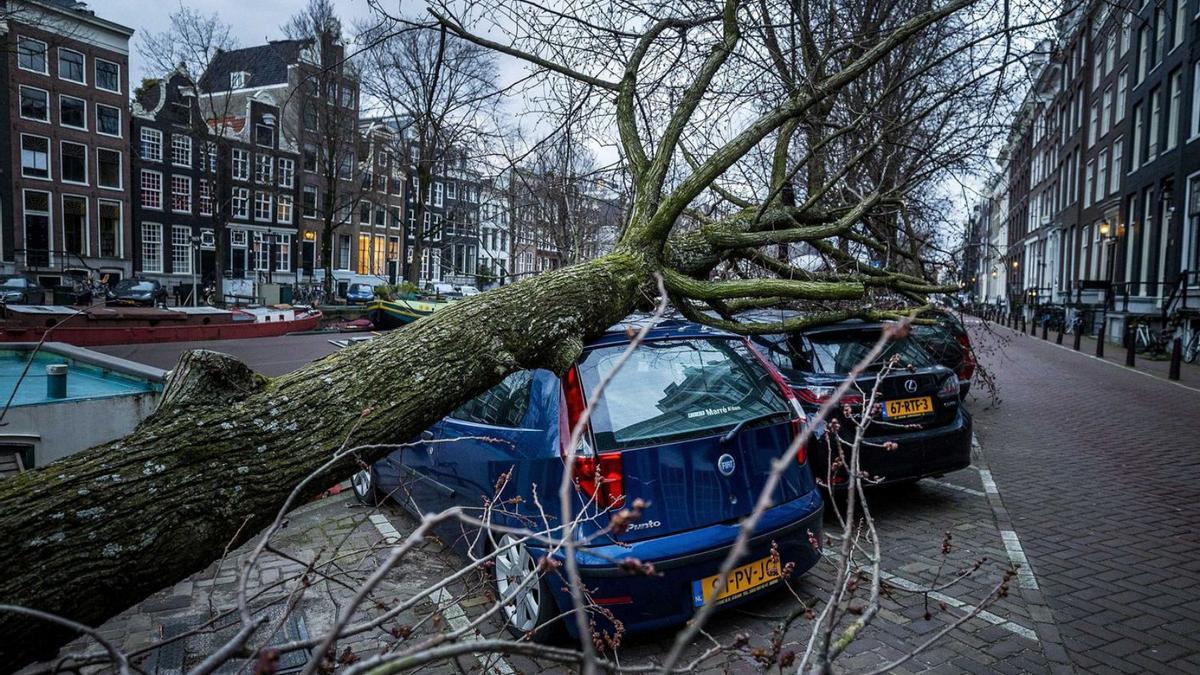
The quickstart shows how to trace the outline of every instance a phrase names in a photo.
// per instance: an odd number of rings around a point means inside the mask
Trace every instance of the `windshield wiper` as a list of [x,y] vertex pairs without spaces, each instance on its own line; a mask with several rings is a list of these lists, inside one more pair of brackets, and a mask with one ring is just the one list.
[[790,414],[785,411],[775,411],[744,419],[736,423],[720,440],[720,444],[722,447],[733,441],[749,424],[783,415]]

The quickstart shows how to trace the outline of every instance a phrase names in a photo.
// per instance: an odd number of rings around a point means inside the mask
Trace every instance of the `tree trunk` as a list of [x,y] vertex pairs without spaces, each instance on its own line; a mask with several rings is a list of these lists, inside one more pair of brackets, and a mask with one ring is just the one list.
[[[227,544],[244,542],[268,524],[293,488],[344,445],[405,442],[465,401],[519,368],[546,368],[561,372],[577,358],[583,345],[653,295],[650,257],[624,248],[613,254],[463,300],[425,319],[358,346],[344,349],[289,375],[269,379],[253,374],[237,361],[207,352],[190,352],[171,375],[160,408],[127,437],[0,483],[0,601],[60,614],[85,624],[96,625],[153,592],[183,579],[219,557]],[[44,658],[72,637],[71,633],[22,616],[0,613],[0,671],[9,671],[33,659]],[[302,498],[309,498],[358,470],[349,458],[312,484]],[[387,452],[378,450],[361,458],[370,463]]]

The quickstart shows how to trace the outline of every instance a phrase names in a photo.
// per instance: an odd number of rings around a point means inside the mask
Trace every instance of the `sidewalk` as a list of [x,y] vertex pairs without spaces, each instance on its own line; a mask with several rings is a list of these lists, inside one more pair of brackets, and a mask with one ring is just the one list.
[[[1170,359],[1152,360],[1148,355],[1136,354],[1134,370],[1160,379],[1169,380]],[[1192,388],[1200,388],[1200,358],[1195,363],[1189,364],[1182,361],[1179,383]],[[1106,342],[1104,349],[1104,361],[1125,369],[1126,350],[1122,345]],[[1024,333],[994,322],[987,322],[988,326],[993,329],[1000,335],[1019,340],[1024,339],[1042,341],[1040,328],[1035,335]],[[1056,344],[1057,335],[1056,331],[1049,331],[1045,342],[1051,345],[1057,346],[1072,352],[1074,335],[1064,333],[1062,346]],[[1096,338],[1083,336],[1080,343],[1079,355],[1094,358],[1096,350]],[[968,326],[979,326],[973,322]]]

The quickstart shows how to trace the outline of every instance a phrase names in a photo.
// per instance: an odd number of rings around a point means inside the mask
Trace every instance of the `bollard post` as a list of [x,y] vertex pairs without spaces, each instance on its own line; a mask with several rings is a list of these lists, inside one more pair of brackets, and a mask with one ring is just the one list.
[[1065,320],[1059,323],[1056,340],[1056,345],[1062,345],[1064,337],[1064,328]]
[[1023,333],[1027,332],[1027,322],[1026,317],[1022,313],[1021,318],[1020,330]]
[[1048,322],[1043,322],[1042,327],[1042,333],[1041,337],[1044,341],[1048,339]]
[[1080,351],[1081,347],[1081,330],[1077,329],[1074,333],[1073,348],[1076,351]]
[[1172,346],[1171,358],[1168,377],[1171,380],[1179,380],[1181,375],[1182,349],[1182,341],[1180,337],[1175,337]]
[[1124,340],[1126,348],[1125,366],[1132,368],[1135,367],[1135,341],[1132,337],[1128,329],[1125,332],[1125,336]]
[[1104,358],[1104,331],[1102,327],[1097,336],[1097,342],[1096,346],[1095,355],[1099,358]]

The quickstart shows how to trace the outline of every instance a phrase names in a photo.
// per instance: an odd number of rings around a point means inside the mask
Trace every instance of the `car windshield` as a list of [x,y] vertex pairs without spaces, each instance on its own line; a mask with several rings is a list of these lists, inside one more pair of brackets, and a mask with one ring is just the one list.
[[118,283],[115,290],[120,291],[127,291],[148,292],[153,291],[155,287],[153,282],[149,281],[127,279]]
[[9,277],[0,282],[0,287],[16,289],[22,289],[30,286],[27,280],[22,277]]
[[[867,356],[880,337],[880,332],[876,330],[811,334],[807,336],[812,351],[806,355],[804,370],[819,373],[844,375]],[[888,342],[880,356],[867,368],[868,372],[880,370],[892,356],[898,356],[900,366],[928,367],[935,365],[926,351],[915,341],[907,338]]]
[[[593,434],[601,451],[700,435],[773,413],[786,414],[790,409],[771,377],[740,340],[720,338],[647,342],[639,346],[608,384],[591,418]],[[578,367],[582,382],[589,395],[603,378],[612,371],[627,346],[620,345],[589,351]]]
[[353,292],[368,292],[372,289],[368,284],[353,284],[350,289]]

